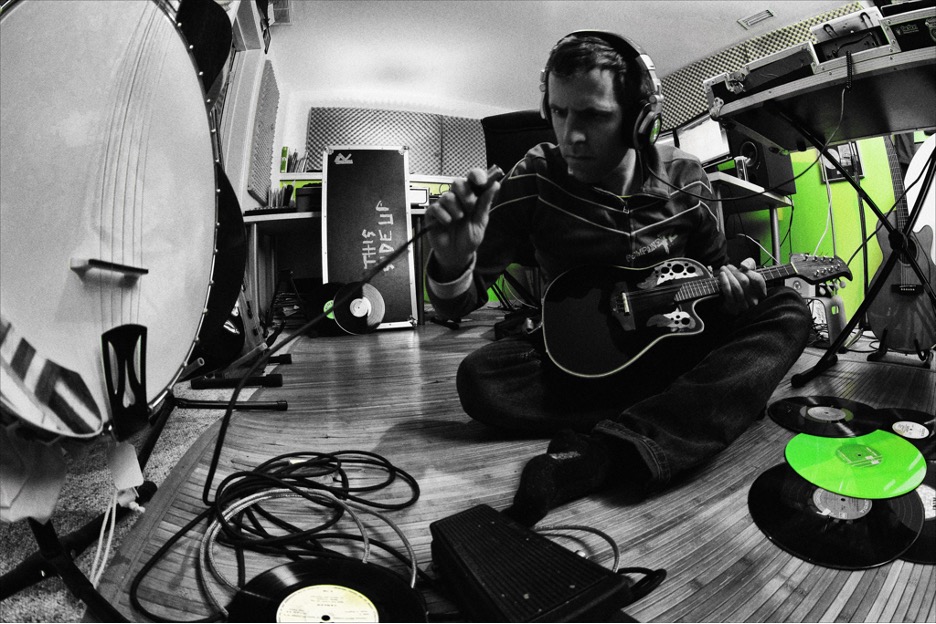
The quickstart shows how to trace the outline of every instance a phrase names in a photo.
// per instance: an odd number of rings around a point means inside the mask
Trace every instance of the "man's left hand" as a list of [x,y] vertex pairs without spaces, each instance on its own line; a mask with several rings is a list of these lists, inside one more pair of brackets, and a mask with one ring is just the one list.
[[723,299],[723,308],[729,315],[738,315],[757,305],[766,295],[766,282],[762,275],[755,271],[756,266],[753,259],[748,258],[741,262],[740,268],[728,264],[719,269],[717,276]]

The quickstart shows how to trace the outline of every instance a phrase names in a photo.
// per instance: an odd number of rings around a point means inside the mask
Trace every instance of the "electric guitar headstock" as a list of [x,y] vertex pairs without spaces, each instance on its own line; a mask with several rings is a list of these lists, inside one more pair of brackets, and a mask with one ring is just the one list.
[[809,254],[793,254],[790,258],[790,263],[796,271],[797,276],[812,284],[816,284],[842,277],[851,280],[853,275],[847,265],[838,257],[817,256]]

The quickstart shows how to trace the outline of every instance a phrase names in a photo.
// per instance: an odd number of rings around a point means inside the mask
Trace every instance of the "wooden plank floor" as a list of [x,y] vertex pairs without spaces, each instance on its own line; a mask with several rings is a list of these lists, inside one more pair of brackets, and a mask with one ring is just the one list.
[[[524,462],[545,450],[545,440],[508,438],[471,421],[461,411],[454,389],[455,368],[465,355],[493,337],[492,324],[501,317],[483,311],[456,332],[431,324],[411,330],[395,330],[355,337],[300,339],[290,349],[294,363],[277,368],[284,376],[284,388],[260,390],[254,400],[287,399],[288,412],[237,412],[231,424],[216,481],[233,471],[247,469],[280,454],[296,451],[330,452],[353,449],[379,453],[417,478],[422,495],[414,506],[390,514],[412,542],[422,569],[431,569],[429,523],[483,502],[499,510],[510,504]],[[784,445],[794,435],[767,419],[760,420],[732,447],[682,483],[639,504],[629,504],[612,494],[592,496],[552,511],[541,524],[584,524],[608,533],[621,547],[623,565],[667,569],[668,579],[650,595],[625,609],[639,621],[886,621],[919,622],[936,620],[936,567],[899,560],[867,571],[842,571],[809,564],[776,547],[753,523],[746,504],[749,486],[760,473],[783,460]],[[201,494],[218,426],[213,427],[196,442],[157,493],[104,577],[102,593],[133,619],[144,619],[130,604],[127,591],[134,575],[176,529],[203,510]],[[787,376],[773,397],[828,395],[866,403],[871,406],[936,410],[936,372],[892,363],[867,363],[862,355],[848,355],[804,387],[793,389]],[[190,620],[213,613],[199,587],[196,572],[197,541],[186,540],[155,568],[142,584],[140,594],[150,611],[169,619]],[[610,561],[610,548],[589,536],[581,547],[603,565]],[[805,371],[817,361],[822,351],[809,348],[791,372]],[[258,557],[248,560],[248,579],[278,563]],[[443,598],[429,594],[432,612],[451,609]],[[390,529],[375,523],[376,536],[398,545]],[[283,515],[299,519],[304,513],[281,502]],[[386,565],[405,572],[400,564],[386,560]],[[223,561],[220,568],[230,571],[232,563]]]

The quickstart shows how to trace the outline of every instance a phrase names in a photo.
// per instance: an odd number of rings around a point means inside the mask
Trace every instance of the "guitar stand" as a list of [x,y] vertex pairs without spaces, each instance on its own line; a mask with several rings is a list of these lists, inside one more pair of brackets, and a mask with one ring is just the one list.
[[931,369],[931,364],[933,357],[932,351],[926,351],[915,339],[916,356],[921,360],[921,364],[912,364],[908,362],[891,358],[886,360],[889,350],[887,344],[887,329],[885,328],[877,349],[874,353],[868,355],[867,360],[874,362],[884,361],[927,369]]
[[907,222],[902,230],[890,223],[874,201],[826,147],[822,141],[800,122],[781,108],[774,102],[769,102],[764,105],[771,112],[785,121],[811,143],[846,179],[877,216],[881,225],[887,229],[892,251],[873,280],[864,299],[836,340],[831,343],[825,353],[811,369],[792,377],[791,382],[793,387],[801,387],[837,362],[837,354],[879,293],[884,283],[902,255],[906,257],[909,264],[919,278],[924,289],[932,304],[936,308],[936,294],[918,264],[915,258],[904,253],[909,248],[908,242],[929,190],[933,183],[936,170],[936,160],[931,159],[927,166],[920,192]]

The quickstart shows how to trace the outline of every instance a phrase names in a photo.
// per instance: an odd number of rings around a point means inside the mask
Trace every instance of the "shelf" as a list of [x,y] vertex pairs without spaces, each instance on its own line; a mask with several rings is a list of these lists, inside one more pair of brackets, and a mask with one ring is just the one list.
[[265,215],[254,215],[244,216],[244,220],[245,224],[256,223],[260,223],[274,221],[281,221],[304,220],[319,218],[321,217],[321,212],[282,212]]
[[287,173],[281,172],[277,174],[278,180],[282,182],[287,181],[302,181],[321,180],[323,179],[322,172],[295,172]]
[[732,214],[763,210],[769,210],[772,251],[773,258],[778,262],[781,255],[777,209],[783,207],[791,207],[793,204],[791,198],[766,191],[764,188],[750,182],[722,172],[708,173],[715,197],[716,214],[719,228],[724,233],[724,214]]
[[[762,187],[732,175],[721,172],[709,173],[708,178],[715,188],[717,200],[725,200],[724,212],[728,214],[765,210],[773,208],[788,207],[793,205],[789,197],[779,195],[767,191]],[[746,198],[741,200],[736,198]]]
[[840,120],[843,87],[849,82],[847,69],[843,66],[772,88],[726,104],[713,114],[716,119],[761,142],[791,151],[802,151],[809,145],[800,132],[778,117],[770,108],[775,106],[802,123],[826,142],[834,134],[833,144],[888,134],[936,127],[936,82],[933,78],[936,67],[936,56],[932,47],[920,49],[853,63],[854,94],[845,98],[845,116]]

